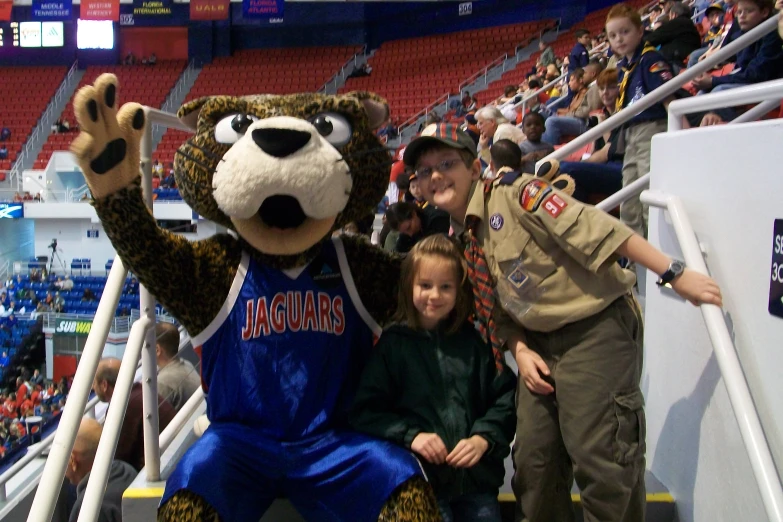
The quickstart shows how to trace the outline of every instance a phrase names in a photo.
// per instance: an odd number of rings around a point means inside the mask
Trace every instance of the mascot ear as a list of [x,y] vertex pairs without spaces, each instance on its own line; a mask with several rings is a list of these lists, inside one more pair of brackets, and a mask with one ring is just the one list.
[[359,100],[363,105],[367,114],[371,131],[380,128],[383,123],[389,119],[389,109],[386,100],[373,93],[362,91],[356,91],[347,94],[347,96],[353,97]]
[[198,119],[201,107],[210,100],[210,97],[204,97],[188,102],[181,106],[177,113],[177,117],[190,128],[196,131],[197,127]]
[[570,196],[574,194],[575,184],[573,178],[566,174],[560,174],[560,164],[558,160],[547,160],[536,170],[536,176],[548,181],[556,188],[562,192]]
[[536,177],[539,177],[551,182],[554,178],[559,172],[559,161],[555,160],[546,160],[536,171]]

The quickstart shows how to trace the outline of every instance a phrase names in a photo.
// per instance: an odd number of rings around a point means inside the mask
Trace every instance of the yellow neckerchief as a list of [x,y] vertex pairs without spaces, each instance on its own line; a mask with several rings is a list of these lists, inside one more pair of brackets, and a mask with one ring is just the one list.
[[620,92],[616,104],[616,109],[618,112],[623,109],[629,79],[637,66],[641,61],[643,55],[649,52],[657,50],[656,48],[646,42],[637,60],[635,60],[632,64],[631,61],[626,65],[622,67],[624,74],[620,86]]

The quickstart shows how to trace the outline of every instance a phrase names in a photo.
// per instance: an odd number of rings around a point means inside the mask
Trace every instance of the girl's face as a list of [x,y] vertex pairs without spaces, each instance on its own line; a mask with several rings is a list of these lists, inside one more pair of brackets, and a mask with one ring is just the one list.
[[440,321],[447,317],[454,308],[456,303],[458,284],[454,267],[447,260],[433,256],[429,256],[420,260],[413,284],[413,303],[418,313],[419,321],[422,327],[429,330],[434,329]]

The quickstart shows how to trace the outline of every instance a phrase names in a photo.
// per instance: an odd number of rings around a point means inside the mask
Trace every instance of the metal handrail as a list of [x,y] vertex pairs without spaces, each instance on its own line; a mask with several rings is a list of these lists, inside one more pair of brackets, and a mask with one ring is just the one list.
[[561,81],[568,76],[567,72],[560,75],[560,76],[544,85],[537,90],[524,96],[522,100],[514,104],[514,109],[518,108],[522,106],[523,110],[529,100],[534,99],[540,94],[550,89],[556,84]]
[[198,407],[203,401],[205,397],[202,388],[199,386],[196,390],[169,423],[160,435],[160,453],[164,453],[185,425],[185,421],[192,416]]
[[96,372],[109,331],[110,324],[116,310],[127,273],[121,259],[117,255],[114,261],[77,369],[61,419],[34,498],[28,517],[28,522],[50,521],[61,487],[67,463],[70,456]]
[[[668,105],[668,131],[679,130],[683,128],[682,117],[689,113],[706,111],[717,108],[729,107],[749,103],[772,101],[779,103],[783,96],[783,79],[779,79],[729,90],[713,94],[705,95],[674,101]],[[774,105],[762,114],[774,108]],[[777,17],[773,20],[777,23]]]
[[154,331],[154,321],[145,316],[133,325],[123,357],[119,372],[107,413],[106,419],[95,457],[94,464],[90,472],[80,512],[78,518],[78,522],[93,522],[97,520],[108,480],[109,473],[119,438],[136,370],[136,363],[140,356],[143,339],[149,331]]
[[[703,304],[700,307],[720,370],[729,396],[769,520],[773,522],[783,522],[783,491],[768,444],[733,342],[721,308],[715,305]],[[641,201],[646,204],[667,210],[687,266],[696,272],[708,275],[707,268],[696,236],[680,199],[675,196],[654,191],[644,191],[641,195]]]
[[[32,461],[38,457],[49,448],[54,440],[56,432],[49,435],[38,443],[32,446],[23,457],[15,463],[0,476],[0,502],[5,502],[7,498],[6,484],[11,479],[23,468]],[[85,406],[84,414],[86,414],[95,407],[99,400],[96,395]]]
[[357,58],[360,54],[365,56],[367,52],[367,45],[365,44],[360,51],[354,53],[352,57],[351,57],[343,63],[338,73],[336,73],[319,88],[317,92],[324,92],[329,85],[334,84],[336,85],[338,81],[338,77],[345,80],[345,71],[348,66],[352,61],[356,67],[357,62]]
[[606,133],[628,122],[637,115],[653,105],[661,102],[672,95],[685,84],[711,69],[715,65],[723,62],[743,49],[759,40],[771,32],[777,30],[778,18],[773,16],[736,40],[730,43],[696,65],[675,77],[631,105],[623,109],[604,121],[563,146],[538,162],[537,167],[551,159],[561,159],[567,157]]

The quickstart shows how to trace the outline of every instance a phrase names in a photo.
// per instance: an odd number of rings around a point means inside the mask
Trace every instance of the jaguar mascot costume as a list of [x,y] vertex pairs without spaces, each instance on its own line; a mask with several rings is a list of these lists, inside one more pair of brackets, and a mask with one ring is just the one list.
[[118,108],[119,91],[116,76],[105,74],[78,92],[73,105],[81,129],[71,148],[87,180],[100,221],[123,262],[192,336],[194,346],[202,346],[202,372],[210,424],[203,436],[188,450],[168,480],[157,518],[163,521],[257,522],[276,497],[287,497],[306,519],[322,521],[440,521],[436,500],[415,458],[402,448],[342,429],[359,372],[380,329],[395,309],[394,286],[399,279],[399,263],[357,237],[332,238],[333,231],[372,212],[388,185],[389,155],[373,133],[389,115],[385,101],[364,91],[338,96],[318,94],[202,98],[185,104],[177,115],[196,131],[176,152],[174,175],[183,198],[198,214],[230,230],[194,243],[159,228],[142,199],[139,146],[146,120],[141,105],[129,102]]

